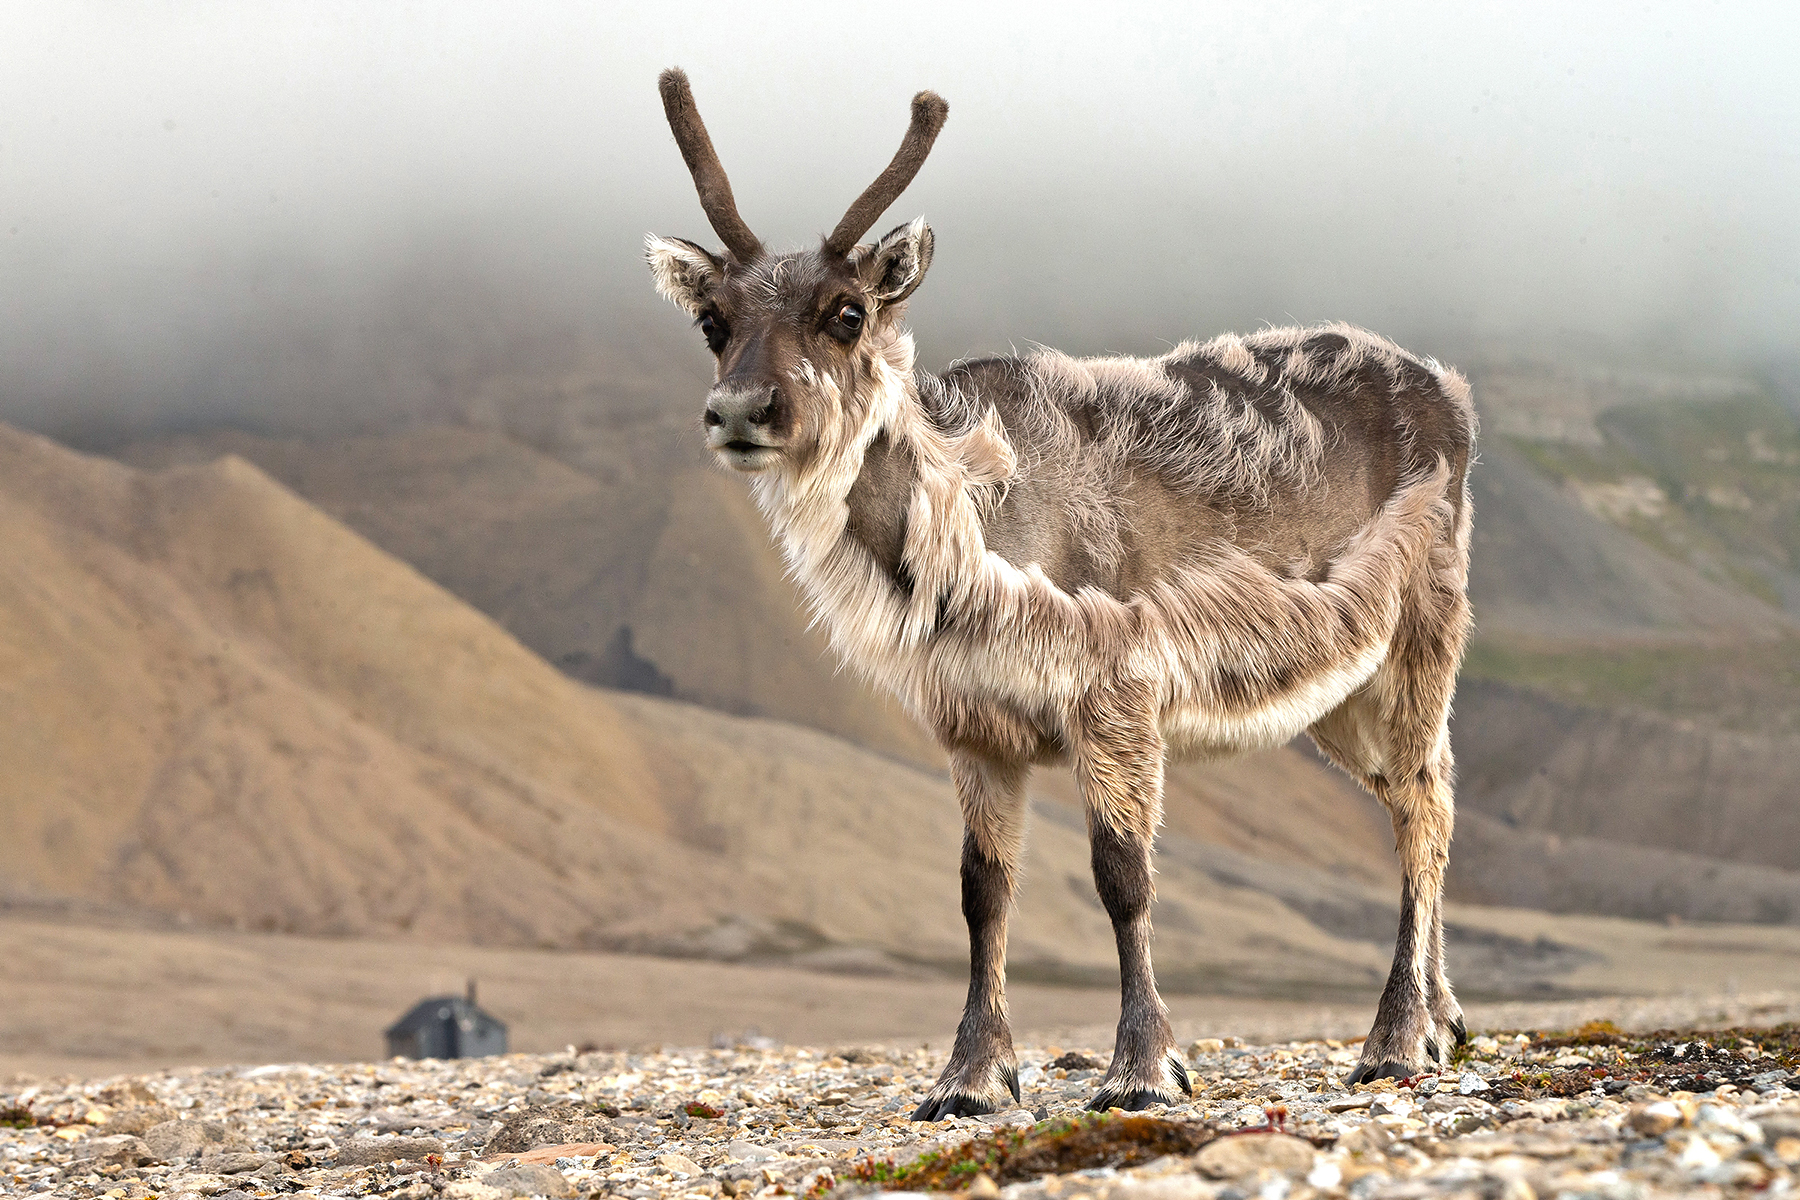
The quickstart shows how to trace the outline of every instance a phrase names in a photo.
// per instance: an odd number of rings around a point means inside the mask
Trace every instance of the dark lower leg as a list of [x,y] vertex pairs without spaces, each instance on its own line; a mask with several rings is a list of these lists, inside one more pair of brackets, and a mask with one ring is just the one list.
[[954,1115],[980,1115],[1019,1101],[1019,1089],[1004,989],[1007,922],[1013,896],[1021,834],[1019,819],[1023,796],[1023,772],[998,772],[990,767],[953,763],[953,772],[964,801],[965,827],[961,862],[962,906],[970,936],[971,972],[969,991],[951,1056],[937,1084],[915,1112],[914,1120],[935,1120]]
[[1438,804],[1438,781],[1426,780],[1412,798],[1416,803],[1385,796],[1394,815],[1403,872],[1400,919],[1395,954],[1376,1018],[1350,1082],[1418,1074],[1443,1063],[1461,1036],[1461,1015],[1442,976],[1441,900],[1448,839],[1447,810]]
[[1089,832],[1095,886],[1114,927],[1121,975],[1121,1012],[1113,1062],[1090,1107],[1101,1110],[1112,1108],[1140,1109],[1156,1103],[1174,1103],[1192,1090],[1163,1005],[1157,992],[1150,950],[1152,886],[1150,839],[1138,833],[1119,831],[1090,809]]
[[1450,1045],[1445,1048],[1446,1058],[1452,1048],[1467,1043],[1467,1030],[1460,1004],[1456,1000],[1448,978],[1445,962],[1445,943],[1443,923],[1443,902],[1441,892],[1432,910],[1431,946],[1428,981],[1430,990],[1428,1000],[1431,1011],[1438,1024],[1450,1032]]
[[1431,1040],[1425,967],[1428,955],[1429,922],[1420,921],[1421,906],[1415,902],[1412,879],[1402,883],[1400,920],[1395,953],[1371,1033],[1366,1038],[1360,1061],[1349,1077],[1350,1084],[1383,1077],[1405,1078],[1424,1070],[1427,1058],[1434,1059],[1441,1048]]

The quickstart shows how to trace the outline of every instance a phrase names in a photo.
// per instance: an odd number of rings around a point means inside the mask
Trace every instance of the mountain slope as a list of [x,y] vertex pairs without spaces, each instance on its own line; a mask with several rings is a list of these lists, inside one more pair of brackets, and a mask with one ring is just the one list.
[[1471,806],[1515,828],[1599,839],[1790,871],[1800,860],[1800,808],[1793,800],[1800,787],[1800,737],[1773,738],[1700,727],[1652,713],[1580,708],[1500,685],[1475,682],[1459,689],[1459,724],[1482,732],[1465,740],[1460,762]]
[[[0,758],[8,763],[0,800],[12,836],[0,850],[0,874],[11,892],[69,894],[263,927],[347,932],[381,928],[492,940],[570,936],[666,888],[653,867],[668,822],[650,764],[605,699],[571,684],[467,607],[293,497],[240,460],[148,476],[0,428],[0,533],[9,549],[0,570]],[[579,893],[564,881],[565,838],[576,831],[584,865],[611,881],[608,891]]]
[[[1704,488],[1668,529],[1628,508],[1647,484],[1622,471],[1657,470],[1659,496],[1686,497],[1677,470],[1700,470],[1714,492],[1725,469],[1753,472],[1748,494],[1785,503],[1790,434],[1735,382],[1687,395],[1681,380],[1575,381],[1534,377],[1523,399],[1492,371],[1475,377],[1490,428],[1474,478],[1477,514],[1471,588],[1478,628],[1453,731],[1467,822],[1451,868],[1458,895],[1493,902],[1642,915],[1777,914],[1788,911],[1786,870],[1726,830],[1735,818],[1788,794],[1784,743],[1800,713],[1791,700],[1796,622],[1738,568],[1720,569],[1722,546],[1776,554],[1778,519],[1737,534]],[[228,449],[251,456],[305,495],[508,625],[535,649],[580,677],[821,728],[935,772],[942,758],[908,721],[835,666],[820,638],[802,629],[798,600],[739,481],[711,470],[680,419],[610,411],[598,390],[583,401],[512,393],[488,405],[534,446],[492,429],[442,426],[315,442],[216,433],[124,450],[133,462],[205,461]],[[1386,818],[1370,800],[1306,753],[1289,750],[1231,764],[1169,769],[1167,831],[1262,858],[1391,886],[1396,878]],[[1662,756],[1646,779],[1639,736],[1620,733],[1645,706],[1712,728],[1722,723],[1752,737]],[[1566,737],[1542,723],[1540,679],[1583,703]],[[1636,864],[1570,877],[1576,858],[1545,855],[1543,836],[1576,839],[1596,864]],[[1507,810],[1529,786],[1561,797],[1523,826]],[[1693,425],[1690,412],[1727,412],[1735,422],[1724,442]],[[1065,805],[1078,803],[1066,774],[1041,773],[1038,792]],[[1641,841],[1649,827],[1698,831],[1706,846]],[[1673,536],[1716,529],[1701,554],[1672,554]],[[1516,686],[1481,694],[1489,681]]]
[[1583,508],[1575,497],[1538,472],[1516,447],[1497,437],[1483,441],[1481,461],[1472,476],[1476,515],[1471,563],[1470,593],[1477,617],[1479,638],[1518,636],[1580,640],[1614,637],[1693,637],[1697,632],[1768,637],[1794,627],[1791,619],[1758,597],[1708,578]]
[[1450,876],[1454,894],[1485,902],[1629,915],[1782,922],[1800,921],[1800,827],[1793,818],[1796,746],[1800,746],[1800,630],[1794,513],[1800,510],[1800,422],[1753,381],[1652,375],[1604,376],[1517,370],[1475,374],[1487,431],[1474,485],[1477,513],[1471,586],[1478,631],[1459,686],[1455,735],[1463,812]]

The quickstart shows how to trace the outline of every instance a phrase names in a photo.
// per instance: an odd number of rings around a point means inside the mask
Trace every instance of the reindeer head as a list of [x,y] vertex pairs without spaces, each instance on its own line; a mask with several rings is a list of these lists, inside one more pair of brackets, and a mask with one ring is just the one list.
[[727,249],[720,256],[691,241],[651,235],[646,253],[659,293],[690,313],[716,359],[716,381],[708,394],[704,417],[709,445],[730,467],[760,472],[785,462],[801,467],[840,430],[859,424],[886,389],[911,368],[911,342],[900,323],[905,302],[922,280],[932,258],[933,235],[922,219],[898,227],[871,245],[857,243],[916,175],[947,116],[947,104],[931,91],[913,98],[911,125],[894,159],[815,251],[769,255],[738,213],[730,185],[697,111],[685,73],[671,68],[658,80],[666,115],[694,180],[707,218]]

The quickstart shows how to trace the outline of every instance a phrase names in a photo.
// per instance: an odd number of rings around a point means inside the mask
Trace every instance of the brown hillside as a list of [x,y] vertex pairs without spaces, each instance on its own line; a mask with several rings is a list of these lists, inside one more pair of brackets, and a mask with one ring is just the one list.
[[[936,770],[941,760],[907,720],[834,665],[821,640],[801,628],[798,600],[739,481],[685,458],[681,430],[656,426],[581,437],[581,471],[496,431],[448,426],[319,442],[218,434],[130,450],[134,461],[204,461],[227,448],[250,455],[388,549],[503,621],[533,648],[578,670],[632,666],[606,647],[629,625],[631,659],[682,696],[728,711],[767,714],[837,733]],[[1578,637],[1764,636],[1786,619],[1754,598],[1735,594],[1592,516],[1499,443],[1476,475],[1479,521],[1474,587],[1483,637],[1500,638],[1562,622]],[[1396,877],[1388,821],[1370,799],[1307,753],[1290,750],[1222,764],[1170,768],[1166,826],[1171,835],[1391,887]],[[1693,917],[1742,909],[1729,878],[1680,858],[1637,861],[1638,870],[1590,871],[1586,885],[1549,888],[1541,843],[1518,837],[1481,836],[1472,824],[1458,846],[1453,876],[1459,895],[1521,905],[1554,894],[1556,908],[1647,915],[1655,907]],[[1469,700],[1454,728],[1465,808],[1492,812],[1548,760],[1551,744],[1512,733],[1531,719]],[[1636,793],[1607,785],[1632,774],[1601,770],[1582,777],[1583,794],[1630,826]],[[1078,803],[1067,773],[1042,772],[1035,789],[1065,806]],[[1595,861],[1627,861],[1616,831],[1598,837]],[[1557,811],[1542,828],[1565,837],[1595,834]],[[1779,899],[1749,904],[1748,913],[1778,914]],[[1715,806],[1696,818],[1709,827],[1729,809]],[[1658,793],[1680,793],[1681,780],[1671,775]],[[645,468],[659,459],[669,464],[666,477]],[[1708,851],[1727,863],[1736,850]],[[1564,738],[1564,759],[1579,747]]]
[[[9,552],[0,563],[0,758],[9,764],[0,792],[10,836],[0,854],[7,891],[71,895],[260,927],[349,932],[384,928],[495,941],[568,940],[655,897],[679,907],[684,898],[657,867],[668,819],[658,779],[626,726],[601,696],[566,681],[487,620],[286,492],[241,460],[147,475],[0,428],[0,531]],[[605,889],[572,885],[572,867],[605,881]]]
[[1459,693],[1461,721],[1482,731],[1461,755],[1462,770],[1478,809],[1514,828],[1590,838],[1793,871],[1800,858],[1800,737],[1774,737],[1705,728],[1650,712],[1612,712],[1569,705],[1498,684],[1469,683]]
[[[833,732],[936,771],[942,759],[906,719],[836,667],[819,638],[803,629],[797,598],[739,481],[709,469],[680,420],[606,421],[591,413],[526,432],[555,454],[489,429],[441,427],[318,442],[216,434],[127,450],[133,462],[205,461],[228,449],[252,457],[304,494],[504,623],[534,649],[587,679],[676,694],[725,711],[773,716]],[[1459,895],[1498,903],[1529,904],[1634,915],[1756,913],[1780,920],[1789,881],[1758,883],[1755,902],[1737,898],[1741,878],[1718,867],[1770,861],[1736,846],[1726,816],[1780,794],[1781,773],[1733,772],[1726,804],[1705,804],[1695,755],[1667,763],[1650,790],[1614,785],[1637,777],[1631,764],[1575,769],[1586,742],[1518,736],[1537,700],[1515,690],[1516,715],[1470,695],[1454,728],[1465,810],[1491,814],[1513,803],[1519,787],[1558,755],[1557,788],[1576,787],[1580,796],[1546,808],[1531,827],[1561,837],[1584,837],[1597,862],[1637,865],[1552,884],[1541,842],[1468,825],[1452,873]],[[1490,437],[1475,479],[1478,518],[1473,583],[1481,650],[1557,633],[1560,645],[1685,644],[1697,638],[1764,641],[1793,621],[1755,596],[1730,588],[1597,515],[1533,467],[1504,436]],[[1388,822],[1369,799],[1307,754],[1288,751],[1220,765],[1170,769],[1166,822],[1171,835],[1392,887],[1395,876]],[[1698,859],[1627,854],[1642,816],[1661,825],[1672,803],[1714,839]],[[1067,775],[1041,774],[1038,791],[1066,805],[1076,802]],[[1604,834],[1577,806],[1609,813]],[[1616,738],[1593,743],[1602,756],[1625,745]],[[1582,721],[1583,735],[1602,736],[1593,719]]]
[[1533,470],[1516,448],[1496,436],[1485,440],[1472,482],[1476,510],[1470,584],[1480,637],[1530,636],[1571,640],[1653,636],[1691,638],[1698,634],[1770,637],[1793,628],[1793,619],[1753,595],[1723,585],[1586,510],[1572,496]]

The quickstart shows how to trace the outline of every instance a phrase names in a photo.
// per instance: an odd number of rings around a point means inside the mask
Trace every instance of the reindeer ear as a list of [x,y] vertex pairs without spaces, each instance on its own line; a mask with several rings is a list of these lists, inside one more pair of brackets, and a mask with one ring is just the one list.
[[698,316],[705,306],[709,292],[723,276],[724,267],[722,261],[695,243],[680,239],[649,235],[646,239],[646,259],[652,272],[656,288],[661,295],[694,316]]
[[933,256],[934,236],[922,217],[889,232],[874,246],[858,246],[851,254],[852,265],[872,297],[883,305],[896,304],[906,299],[922,282]]

